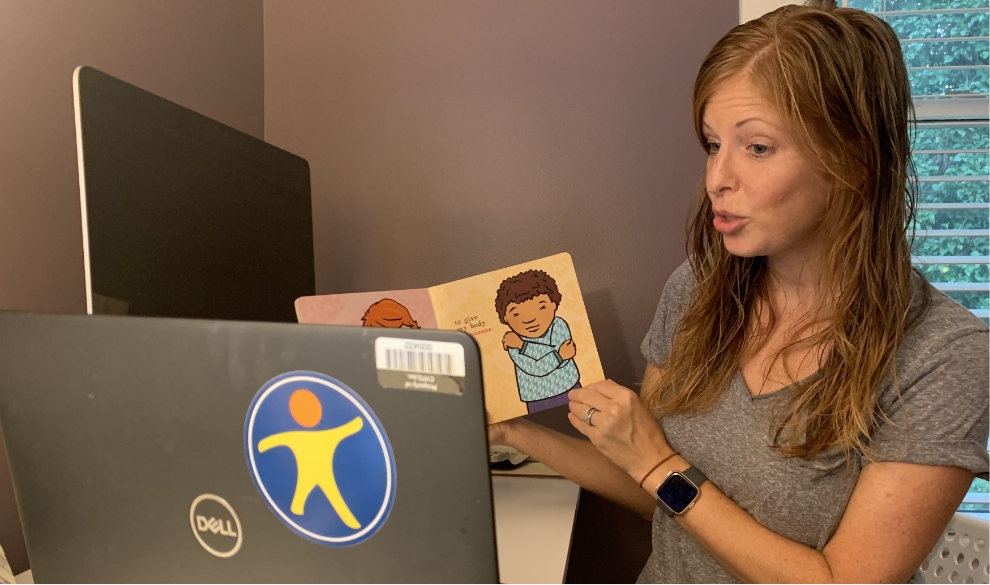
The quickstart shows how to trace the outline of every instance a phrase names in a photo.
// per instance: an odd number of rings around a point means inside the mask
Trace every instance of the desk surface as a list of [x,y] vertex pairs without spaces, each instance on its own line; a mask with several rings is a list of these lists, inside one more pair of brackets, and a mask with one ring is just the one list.
[[[562,583],[567,562],[579,491],[579,487],[566,479],[555,477],[492,476],[492,481],[500,577],[503,583]],[[30,570],[16,576],[17,583],[33,583],[33,577]]]
[[504,583],[562,583],[567,562],[580,487],[566,479],[510,476],[492,476],[500,579]]

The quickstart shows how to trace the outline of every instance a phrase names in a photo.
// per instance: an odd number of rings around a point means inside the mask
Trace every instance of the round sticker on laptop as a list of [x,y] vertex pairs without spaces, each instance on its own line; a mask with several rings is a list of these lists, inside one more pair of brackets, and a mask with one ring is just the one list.
[[318,373],[297,371],[274,377],[259,390],[249,408],[245,424],[245,448],[248,466],[256,487],[273,513],[295,533],[315,543],[331,546],[350,546],[363,542],[383,526],[392,508],[396,486],[396,468],[392,447],[381,423],[368,404],[350,388],[338,380]]

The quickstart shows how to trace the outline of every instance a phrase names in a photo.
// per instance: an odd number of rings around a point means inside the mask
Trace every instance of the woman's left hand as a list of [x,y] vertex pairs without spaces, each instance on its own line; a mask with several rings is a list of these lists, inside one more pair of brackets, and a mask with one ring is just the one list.
[[[637,481],[662,459],[672,453],[661,428],[653,416],[642,403],[636,393],[611,381],[605,380],[571,391],[568,417],[572,425],[590,440],[600,451]],[[598,410],[591,416],[591,426],[585,422],[585,416],[590,406]]]

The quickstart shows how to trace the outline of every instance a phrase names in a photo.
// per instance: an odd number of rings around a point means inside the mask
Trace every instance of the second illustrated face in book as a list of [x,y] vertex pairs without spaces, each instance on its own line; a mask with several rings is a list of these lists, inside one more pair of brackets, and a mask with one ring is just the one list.
[[420,329],[419,324],[413,318],[407,308],[401,304],[391,299],[385,298],[371,305],[367,310],[362,318],[362,326],[367,327],[404,328]]
[[556,314],[557,306],[548,295],[541,295],[519,303],[511,303],[506,307],[505,320],[507,325],[517,334],[523,337],[538,338],[544,335],[553,323]]

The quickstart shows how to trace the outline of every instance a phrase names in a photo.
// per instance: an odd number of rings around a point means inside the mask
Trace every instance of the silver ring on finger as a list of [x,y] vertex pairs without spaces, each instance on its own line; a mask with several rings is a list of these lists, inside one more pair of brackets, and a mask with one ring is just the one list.
[[586,412],[584,416],[584,421],[587,425],[591,426],[595,426],[592,421],[592,417],[594,413],[599,411],[594,407],[589,407]]

